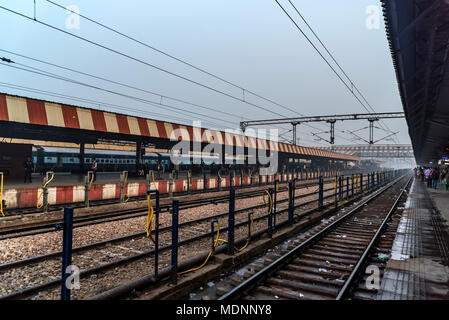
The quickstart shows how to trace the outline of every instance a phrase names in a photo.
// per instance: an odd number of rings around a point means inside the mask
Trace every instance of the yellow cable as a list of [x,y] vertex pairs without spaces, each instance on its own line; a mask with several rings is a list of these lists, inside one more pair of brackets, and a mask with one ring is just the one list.
[[147,226],[146,231],[147,237],[149,237],[155,244],[155,241],[151,235],[152,226],[152,222],[154,214],[154,210],[152,206],[151,205],[151,195],[148,195],[147,197],[148,207]]
[[189,190],[193,189],[192,188],[191,182],[191,178],[190,171],[187,172],[188,176],[188,180],[187,183],[188,181]]
[[94,178],[95,174],[94,172],[92,175],[92,177],[89,185],[89,189],[90,189],[93,183]]
[[264,204],[267,205],[267,204],[266,200],[265,195],[268,195],[269,199],[269,204],[268,202],[269,209],[269,213],[267,214],[271,214],[272,212],[273,206],[273,202],[272,198],[270,194],[266,189],[263,197]]
[[52,173],[52,176],[49,181],[46,182],[43,187],[37,200],[37,209],[41,209],[43,206],[43,204],[39,206],[39,201],[40,199],[43,195],[44,190],[47,186],[54,178],[54,173]]
[[[125,176],[125,179],[123,187],[125,190],[127,180],[128,178],[128,171]],[[127,193],[124,193],[124,195],[127,199],[124,201],[125,203],[129,201],[130,198]]]
[[3,179],[4,181],[3,173],[1,174],[0,191],[0,212],[4,218],[5,214],[4,216],[3,204]]
[[249,244],[251,239],[251,235],[253,230],[253,215],[250,215],[251,219],[250,217],[250,228],[249,237],[246,243],[243,247],[239,248],[238,248],[234,246],[234,249],[238,251],[239,252],[243,251]]
[[[215,250],[211,249],[206,259],[200,266],[192,268],[188,270],[180,272],[177,274],[180,275],[185,274],[190,272],[198,270],[204,267],[207,263],[213,253],[213,251]],[[219,241],[226,242],[228,241],[219,238],[220,232],[219,224],[217,220],[217,234],[216,238],[214,242],[214,247],[215,249]]]

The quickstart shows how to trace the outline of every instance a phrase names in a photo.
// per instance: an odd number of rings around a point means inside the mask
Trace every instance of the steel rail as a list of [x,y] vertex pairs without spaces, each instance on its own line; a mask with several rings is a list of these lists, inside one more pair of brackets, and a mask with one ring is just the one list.
[[[135,261],[139,259],[148,257],[154,254],[154,249],[148,251],[118,260],[86,270],[80,271],[80,278],[83,278],[92,274]],[[22,297],[26,297],[41,290],[51,288],[56,286],[60,283],[61,279],[57,279],[32,287],[19,290],[3,296],[0,296],[0,300],[16,299]],[[184,240],[179,242],[179,246],[185,245],[211,236],[209,231],[208,231],[204,233]],[[317,211],[317,209],[315,208],[295,215],[300,218],[305,218]],[[316,202],[318,200],[314,199],[294,206],[297,208],[311,204]],[[236,224],[235,228],[243,227],[247,227],[248,222],[244,221]],[[167,245],[159,248],[159,252],[163,252],[171,249],[171,245]],[[255,223],[257,221],[265,220],[266,216],[263,215],[254,219]],[[322,208],[327,208],[333,205],[334,201],[330,201],[326,204]],[[288,208],[276,212],[280,215],[288,212]],[[288,224],[287,220],[278,223],[278,227]],[[354,194],[353,201],[364,194]],[[268,232],[267,230],[259,230],[260,236]],[[334,197],[334,193],[323,198],[325,199]],[[246,238],[235,242],[237,244],[246,241]],[[227,226],[220,229],[221,231],[225,231],[229,228]],[[43,256],[39,256],[35,258],[46,258]],[[21,263],[21,260],[11,263]],[[58,255],[56,252],[51,255]],[[248,211],[248,208],[243,210]],[[24,261],[25,263],[30,261]],[[8,268],[7,264],[5,267]]]
[[290,251],[279,258],[269,265],[262,269],[227,293],[217,300],[228,300],[237,299],[257,286],[257,284],[264,280],[284,265],[293,259],[296,255],[302,251],[315,241],[334,228],[351,216],[365,207],[365,204],[367,204],[381,195],[388,190],[397,182],[401,180],[404,176],[401,176],[373,194],[343,216],[312,236]]
[[344,285],[340,290],[336,300],[341,300],[345,296],[357,275],[361,267],[366,261],[374,245],[379,239],[387,223],[391,216],[396,210],[397,206],[401,200],[404,193],[405,193],[413,178],[413,175],[407,182],[405,186],[400,193],[384,219],[382,223],[368,245],[349,276]]
[[[74,228],[83,227],[81,226],[91,225],[122,220],[137,217],[143,215],[144,209],[136,209],[132,210],[129,210],[92,216],[93,217],[79,218],[74,220]],[[61,222],[54,222],[45,224],[41,224],[23,228],[12,229],[10,230],[0,231],[0,240],[9,239],[24,236],[33,235],[56,231],[60,230]],[[227,201],[229,199],[229,195],[224,195],[215,198],[199,199],[193,202],[192,201],[187,203],[181,204],[183,210],[209,204],[210,203]],[[238,194],[236,195],[236,199],[244,199],[250,197],[262,195],[265,191],[265,189]],[[314,183],[300,185],[298,189],[307,189],[315,185]],[[163,205],[161,208],[161,212],[169,212],[171,205]],[[301,195],[294,198],[296,199],[313,194],[311,193],[305,195]],[[282,188],[279,192],[286,192],[287,188]],[[30,231],[36,231],[41,230],[37,232],[29,233],[26,233]],[[4,237],[8,235],[14,235],[16,236]],[[92,221],[98,221],[92,223],[86,224]],[[324,190],[325,192],[332,188]],[[112,219],[117,216],[119,218]],[[285,201],[285,199],[279,201]]]
[[[62,254],[62,251],[57,251],[49,253],[20,260],[0,264],[0,271],[4,271],[13,268],[23,265],[34,263],[58,256]],[[123,241],[134,238],[137,238],[146,235],[146,231],[109,239],[108,239],[77,247],[73,248],[71,252],[78,252],[112,243]],[[210,220],[211,219],[224,217],[228,215],[228,212],[213,215],[190,221],[184,222],[179,224],[179,227],[183,227]],[[235,214],[240,214],[260,208],[265,207],[265,204],[235,210]],[[299,208],[305,206],[315,203],[318,200],[314,199],[295,205],[295,208]],[[297,196],[295,199],[303,198],[311,196],[315,194],[314,192],[311,193]],[[167,226],[159,229],[159,232],[170,231],[172,226]],[[323,197],[324,200],[335,196],[333,195],[334,194]],[[284,213],[286,209],[282,209],[276,213],[279,214]],[[276,202],[279,203],[288,201],[288,199],[283,199]],[[328,192],[333,189],[328,189],[327,192]],[[258,218],[254,219],[257,221]]]

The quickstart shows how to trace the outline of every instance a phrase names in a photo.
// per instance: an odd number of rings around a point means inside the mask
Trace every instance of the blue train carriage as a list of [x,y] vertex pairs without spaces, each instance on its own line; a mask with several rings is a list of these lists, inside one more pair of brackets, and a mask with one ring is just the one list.
[[[75,148],[49,147],[33,146],[33,159],[36,166],[36,171],[43,173],[48,171],[61,172],[79,172],[79,149]],[[129,151],[112,150],[90,149],[85,149],[84,171],[89,171],[94,157],[98,163],[98,170],[101,172],[108,172],[127,171],[132,172],[136,171],[136,157],[135,152]],[[142,165],[148,165],[149,170],[158,170],[158,164],[161,164],[161,170],[167,172],[174,169],[178,171],[185,171],[195,169],[196,172],[201,170],[201,164],[193,165],[194,160],[201,162],[202,159],[206,164],[204,167],[209,171],[210,163],[217,164],[219,160],[218,156],[202,155],[172,155],[178,159],[178,165],[172,165],[171,153],[158,153],[152,152],[145,154],[142,158]]]
[[[44,173],[48,171],[61,172],[70,172],[79,171],[79,149],[75,148],[43,147],[35,146],[33,149],[33,159],[36,166],[36,171]],[[136,157],[135,152],[114,150],[85,149],[84,171],[90,170],[93,158],[97,159],[99,171],[107,172],[122,171],[126,170],[131,172],[136,170]],[[148,166],[153,170],[157,169],[157,164],[161,157],[158,153],[147,153],[142,160],[142,164],[148,163]]]

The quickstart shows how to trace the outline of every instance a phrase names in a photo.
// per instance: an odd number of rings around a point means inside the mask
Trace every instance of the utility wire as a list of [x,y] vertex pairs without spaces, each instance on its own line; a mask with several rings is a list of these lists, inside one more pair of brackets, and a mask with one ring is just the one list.
[[[257,108],[282,117],[286,117],[281,114],[256,104],[250,102],[209,86],[175,73],[152,64],[131,56],[127,54],[111,48],[96,42],[80,36],[76,35],[72,33],[49,24],[39,20],[34,20],[34,19],[16,11],[0,6],[0,8],[6,11],[19,16],[26,19],[36,22],[42,25],[52,29],[63,33],[106,50],[140,63],[176,77],[202,87],[236,100]],[[313,126],[308,125],[309,127]]]
[[[26,19],[36,22],[42,25],[52,29],[63,33],[96,46],[132,60],[161,71],[184,80],[205,88],[221,94],[228,97],[265,111],[276,115],[282,117],[286,117],[279,113],[237,97],[217,89],[211,87],[170,71],[159,67],[124,53],[83,37],[76,35],[72,33],[49,24],[39,20],[35,20],[23,14],[13,10],[0,6],[0,8],[6,11],[19,16]],[[270,100],[270,102],[274,103],[279,106],[284,108],[288,108],[275,102]],[[261,98],[266,99],[261,96],[251,92],[251,93]],[[316,128],[310,125],[306,125],[309,127],[316,129]],[[290,109],[290,111],[303,115],[297,112]],[[249,92],[251,91],[244,89]]]
[[0,51],[18,56],[27,59],[44,64],[55,67],[72,72],[87,76],[93,78],[108,82],[114,84],[132,89],[157,96],[163,99],[168,99],[179,102],[211,111],[223,114],[235,118],[241,119],[243,118],[234,114],[226,112],[209,107],[201,105],[184,100],[172,97],[159,93],[140,88],[120,82],[118,82],[113,80],[87,73],[74,69],[66,67],[38,59],[27,56],[14,52],[8,50],[0,49]]
[[[157,48],[119,31],[115,28],[110,27],[91,18],[68,9],[70,11],[77,14],[81,17],[99,26],[128,39],[146,47],[159,53],[163,55],[179,62],[214,78],[232,86],[242,91],[243,95],[246,93],[249,93],[257,97],[280,107],[284,109],[294,113],[298,113],[297,111],[290,108],[272,100],[245,88],[226,79],[202,68],[194,65],[184,60]],[[47,2],[64,10],[68,10],[65,7],[55,2],[50,0],[46,0]]]
[[0,8],[6,11],[42,25],[52,29],[63,33],[93,45],[111,52],[134,61],[144,65],[155,69],[170,75],[204,88],[225,96],[234,100],[239,101],[251,106],[282,117],[286,117],[279,113],[273,111],[269,109],[230,94],[197,81],[176,73],[142,60],[129,55],[120,51],[111,48],[94,41],[77,35],[39,20],[35,20],[28,16],[13,10],[7,8],[1,5]]
[[[61,5],[55,2],[50,0],[46,0],[47,2],[64,10],[68,10],[73,13],[78,15],[83,18],[93,23],[117,34],[146,47],[168,57],[177,61],[194,69],[226,83],[238,89],[242,90],[244,96],[246,92],[280,107],[284,109],[292,112],[301,116],[305,116],[306,115],[299,112],[277,102],[273,100],[262,96],[254,92],[223,78],[204,69],[196,66],[180,58],[174,56],[168,53],[128,35],[115,29],[86,16],[68,9]],[[311,128],[318,129],[310,125],[306,125]]]
[[[277,4],[287,16],[306,39],[324,61],[331,69],[348,90],[355,98],[366,111],[370,113],[371,112],[354,92],[352,89],[353,87],[353,82],[351,81],[350,80],[351,88],[342,77],[331,64],[321,52],[317,47],[305,33],[295,20],[292,17],[280,3],[278,0],[274,0]],[[296,10],[298,13],[300,12]]]
[[[79,85],[106,92],[115,95],[135,100],[144,103],[153,105],[156,104],[160,107],[164,109],[174,109],[182,112],[185,109],[183,109],[159,102],[152,101],[122,93],[85,83],[67,78],[45,71],[41,70],[37,68],[27,66],[23,64],[15,63],[17,65],[6,64],[0,63],[0,65],[20,70],[29,72],[48,77],[68,82]],[[236,125],[237,123],[232,122],[222,119],[194,112],[195,111],[188,111],[192,114],[199,115],[197,116],[205,117],[223,122],[227,122],[231,124]]]
[[[341,66],[338,62],[334,56],[320,38],[308,22],[300,12],[291,0],[288,0],[291,5],[306,25],[328,54],[341,71],[345,76],[351,84],[351,88],[354,88],[358,93],[364,101],[374,113],[376,112],[372,105],[368,102],[366,98]],[[385,125],[385,126],[388,130],[392,132],[390,128],[387,126],[383,120],[380,121]],[[382,128],[380,129],[384,130],[386,129]]]
[[[35,88],[28,87],[10,83],[4,82],[0,82],[0,86],[8,88],[46,95],[54,97],[66,99],[79,102],[88,103],[92,105],[95,105],[113,108],[113,109],[117,110],[134,112],[141,115],[142,113],[154,116],[163,116],[169,119],[173,119],[185,122],[186,118],[180,118],[171,115],[160,113],[151,112],[146,110],[138,109],[127,107],[120,105],[102,102],[95,100],[64,94]],[[206,120],[203,122],[217,126],[221,126],[219,124]],[[155,106],[159,106],[158,104],[154,104]],[[190,115],[184,114],[188,117]],[[159,120],[162,121],[168,121],[166,120]]]

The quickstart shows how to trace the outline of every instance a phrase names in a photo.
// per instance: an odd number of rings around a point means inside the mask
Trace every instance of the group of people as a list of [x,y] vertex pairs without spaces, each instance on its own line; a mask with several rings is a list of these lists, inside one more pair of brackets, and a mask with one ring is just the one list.
[[426,181],[428,189],[429,188],[437,189],[439,181],[443,184],[443,188],[447,191],[449,190],[449,171],[448,167],[439,168],[437,167],[420,167],[414,169],[416,177],[421,179],[422,181]]

